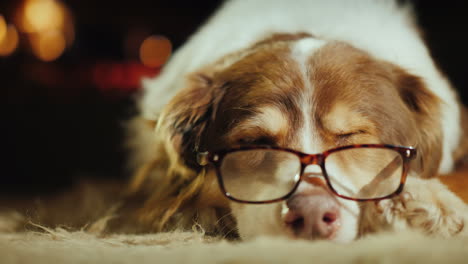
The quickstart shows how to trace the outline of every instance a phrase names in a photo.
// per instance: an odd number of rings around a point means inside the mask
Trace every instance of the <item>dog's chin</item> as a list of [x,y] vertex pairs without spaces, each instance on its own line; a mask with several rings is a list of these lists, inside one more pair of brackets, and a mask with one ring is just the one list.
[[283,237],[291,239],[310,240],[325,240],[343,243],[349,242],[355,240],[358,234],[358,226],[359,208],[356,203],[345,201],[340,211],[341,218],[340,221],[340,226],[336,233],[332,236],[327,237],[305,236],[297,234],[292,226],[285,221],[284,216],[284,202],[257,205],[247,204],[241,204],[232,202],[230,206],[237,223],[238,232],[242,240],[250,240],[255,238],[264,236],[273,237]]

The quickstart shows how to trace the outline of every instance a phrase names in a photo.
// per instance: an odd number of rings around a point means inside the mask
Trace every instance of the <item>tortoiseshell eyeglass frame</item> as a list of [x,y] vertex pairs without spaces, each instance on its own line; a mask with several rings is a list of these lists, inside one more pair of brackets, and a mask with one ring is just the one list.
[[[317,165],[321,168],[323,176],[329,189],[337,196],[344,199],[360,202],[373,201],[377,201],[394,197],[402,192],[408,174],[410,161],[416,157],[417,152],[415,148],[411,147],[401,146],[386,144],[357,144],[353,145],[342,146],[328,150],[322,153],[314,154],[307,154],[295,150],[273,146],[244,146],[225,150],[221,150],[214,152],[201,152],[197,153],[197,160],[200,165],[204,166],[211,163],[215,169],[219,186],[224,195],[229,199],[236,202],[252,204],[264,204],[277,202],[288,199],[296,190],[299,185],[304,180],[304,171],[307,166],[312,165]],[[233,152],[249,150],[263,150],[274,150],[288,152],[296,155],[300,161],[301,165],[300,173],[300,177],[290,192],[283,196],[275,199],[260,201],[254,201],[238,199],[232,196],[225,188],[220,168],[225,156]],[[344,150],[355,149],[358,148],[366,148],[389,149],[399,153],[403,161],[402,173],[399,186],[393,193],[382,197],[370,198],[355,198],[342,195],[337,192],[333,187],[325,168],[325,160],[330,154]]]

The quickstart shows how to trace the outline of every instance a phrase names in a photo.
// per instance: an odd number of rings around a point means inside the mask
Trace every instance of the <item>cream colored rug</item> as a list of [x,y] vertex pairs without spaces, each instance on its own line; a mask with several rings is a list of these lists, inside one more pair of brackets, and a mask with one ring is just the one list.
[[383,234],[368,237],[348,244],[339,244],[323,241],[316,242],[294,241],[282,239],[262,238],[253,241],[241,242],[230,242],[220,239],[208,238],[198,233],[179,232],[141,235],[114,235],[102,236],[81,232],[69,232],[62,229],[50,230],[43,232],[9,233],[0,234],[0,264],[13,263],[131,263],[205,263],[358,263],[468,263],[468,238],[457,238],[445,239],[429,238],[415,233]]
[[[58,196],[52,199],[34,200],[34,210],[24,208],[30,208],[31,203],[17,200],[0,199],[0,208],[23,208],[22,213],[28,217],[6,210],[0,210],[0,264],[19,263],[51,264],[66,263],[134,263],[138,264],[151,263],[223,263],[227,264],[242,263],[421,263],[468,263],[468,237],[456,237],[448,239],[429,237],[416,233],[391,233],[374,235],[346,244],[340,244],[324,241],[312,242],[270,238],[260,238],[254,241],[238,242],[227,241],[220,238],[208,237],[196,232],[180,232],[138,235],[103,235],[106,218],[99,218],[116,199],[114,187],[107,183],[103,185],[81,185],[77,190],[64,192],[64,196]],[[59,223],[80,226],[90,219],[99,219],[82,228],[87,231],[74,232],[63,229],[51,229],[32,224],[31,221],[44,223],[48,226],[55,226]],[[113,196],[103,196],[104,190],[111,187]],[[17,230],[36,230],[19,233]],[[55,210],[46,210],[48,206]]]

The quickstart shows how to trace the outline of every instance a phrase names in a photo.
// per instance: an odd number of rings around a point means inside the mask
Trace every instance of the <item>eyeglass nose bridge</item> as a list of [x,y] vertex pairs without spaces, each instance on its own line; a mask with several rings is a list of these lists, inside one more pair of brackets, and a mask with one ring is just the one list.
[[[324,159],[324,155],[322,154],[305,154],[300,158],[301,166],[302,164],[301,174],[300,176],[301,180],[311,184],[318,185],[322,185],[325,183],[321,180],[324,178],[323,165]],[[320,169],[320,172],[306,172],[307,168],[311,165]]]
[[324,155],[322,154],[303,154],[305,155],[301,156],[300,160],[303,166],[305,167],[309,165],[316,165],[321,166],[323,163],[324,159]]

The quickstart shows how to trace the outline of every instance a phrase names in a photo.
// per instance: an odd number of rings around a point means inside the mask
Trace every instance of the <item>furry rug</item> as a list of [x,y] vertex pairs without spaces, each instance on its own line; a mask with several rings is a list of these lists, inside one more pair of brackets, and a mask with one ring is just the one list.
[[260,238],[254,241],[240,242],[230,242],[220,239],[206,237],[199,233],[179,232],[142,235],[117,235],[101,236],[83,232],[71,232],[61,229],[50,230],[46,229],[42,232],[8,233],[0,234],[0,264],[13,263],[136,263],[259,263],[426,263],[468,263],[468,238],[454,238],[450,239],[430,238],[415,233],[383,234],[367,237],[349,244],[339,244],[323,241],[317,242],[297,241],[269,238]]
[[[55,223],[71,223],[80,217],[88,220],[94,217],[88,207],[93,208],[92,212],[97,215],[99,211],[106,211],[108,207],[104,206],[115,202],[116,185],[104,184],[83,184],[73,191],[67,191],[53,199],[35,201],[37,217],[25,220],[21,214],[10,211],[10,213],[0,212],[0,264],[19,263],[33,263],[37,264],[62,263],[200,263],[208,264],[213,263],[237,264],[246,263],[426,263],[468,263],[468,237],[456,237],[448,239],[423,236],[418,233],[386,233],[369,236],[348,244],[340,244],[324,241],[308,242],[266,237],[244,242],[232,242],[219,238],[208,237],[198,232],[180,232],[137,235],[103,235],[102,230],[105,225],[105,218],[83,227],[83,231],[74,232],[63,229],[49,229],[42,226],[31,224],[31,221],[49,223],[51,227]],[[450,186],[463,186],[464,191],[468,185],[466,170],[443,180]],[[20,208],[30,204],[16,200],[0,199],[0,208]],[[27,225],[30,231],[33,227],[36,231],[17,232],[19,223]],[[69,210],[70,204],[74,204],[75,214],[72,218]],[[463,198],[468,202],[467,192],[459,191]],[[47,205],[56,210],[45,210],[41,205]],[[68,212],[65,218],[57,213],[61,211]],[[52,216],[52,220],[42,217],[41,212],[45,215]],[[103,193],[114,193],[114,195],[102,196]],[[110,188],[109,192],[104,192],[105,188]],[[96,197],[96,193],[102,194]]]

